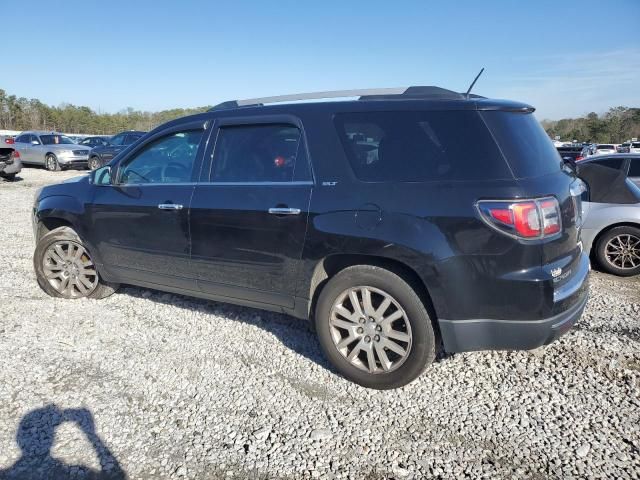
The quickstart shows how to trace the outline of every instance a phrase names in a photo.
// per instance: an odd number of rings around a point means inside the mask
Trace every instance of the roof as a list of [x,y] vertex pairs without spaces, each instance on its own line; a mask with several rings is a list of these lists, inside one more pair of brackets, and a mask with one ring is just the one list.
[[[461,93],[435,86],[413,86],[409,87],[402,87],[371,89],[328,91],[292,94],[277,96],[225,101],[213,107],[209,112],[214,112],[251,107],[263,107],[269,104],[278,104],[314,100],[341,99],[356,98],[358,99],[349,102],[390,101],[394,102],[398,101],[417,100],[423,101],[440,102],[446,109],[446,104],[474,103],[476,109],[489,110],[503,109],[523,111],[534,111],[533,107],[522,103],[499,101],[489,101],[484,97],[478,95]],[[318,103],[341,103],[323,101]]]
[[610,154],[591,155],[577,163],[580,164],[584,164],[595,161],[611,158],[635,158],[633,159],[640,158],[640,154],[636,153],[612,153]]

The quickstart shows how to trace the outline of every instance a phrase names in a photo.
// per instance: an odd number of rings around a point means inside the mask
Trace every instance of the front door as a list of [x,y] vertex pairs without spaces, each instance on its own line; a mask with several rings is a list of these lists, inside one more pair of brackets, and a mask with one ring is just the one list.
[[193,290],[197,290],[196,281],[190,269],[189,205],[195,186],[193,177],[197,168],[198,151],[204,132],[203,126],[156,134],[125,158],[114,168],[112,185],[96,187],[90,214],[92,223],[89,234],[106,269],[123,282],[154,284]]
[[237,298],[260,304],[293,307],[299,266],[304,243],[312,185],[308,158],[300,128],[291,124],[270,123],[256,124],[219,124],[211,168],[205,175],[204,181],[196,187],[191,206],[192,262],[201,291],[223,298]]

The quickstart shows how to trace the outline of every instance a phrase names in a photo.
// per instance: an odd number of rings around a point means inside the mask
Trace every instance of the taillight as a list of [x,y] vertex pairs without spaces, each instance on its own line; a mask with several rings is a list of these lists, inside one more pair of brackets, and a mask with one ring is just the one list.
[[5,138],[5,143],[8,144],[13,144],[15,143],[13,138]]
[[576,162],[584,160],[584,157],[583,156],[580,156],[576,157]]
[[509,235],[525,239],[533,239],[546,238],[559,233],[562,227],[559,203],[553,196],[540,199],[524,200],[488,201],[483,200],[477,202],[477,207],[482,217],[489,225],[498,230]]
[[13,158],[20,158],[20,153],[18,152],[20,151],[14,150],[13,154]]

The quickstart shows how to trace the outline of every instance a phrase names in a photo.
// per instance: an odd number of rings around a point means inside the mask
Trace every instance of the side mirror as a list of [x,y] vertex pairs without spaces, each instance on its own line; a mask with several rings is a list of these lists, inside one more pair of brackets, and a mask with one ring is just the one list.
[[111,165],[106,165],[93,171],[91,179],[93,184],[100,186],[111,185]]

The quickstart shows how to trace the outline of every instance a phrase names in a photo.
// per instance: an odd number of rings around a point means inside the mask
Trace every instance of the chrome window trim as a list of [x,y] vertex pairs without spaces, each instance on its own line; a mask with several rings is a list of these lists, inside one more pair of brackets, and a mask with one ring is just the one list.
[[116,184],[112,185],[120,188],[148,186],[194,186],[205,185],[210,186],[214,185],[219,186],[313,186],[315,182],[309,181],[274,182],[264,181],[266,182],[174,182],[160,183],[162,182],[145,183]]

